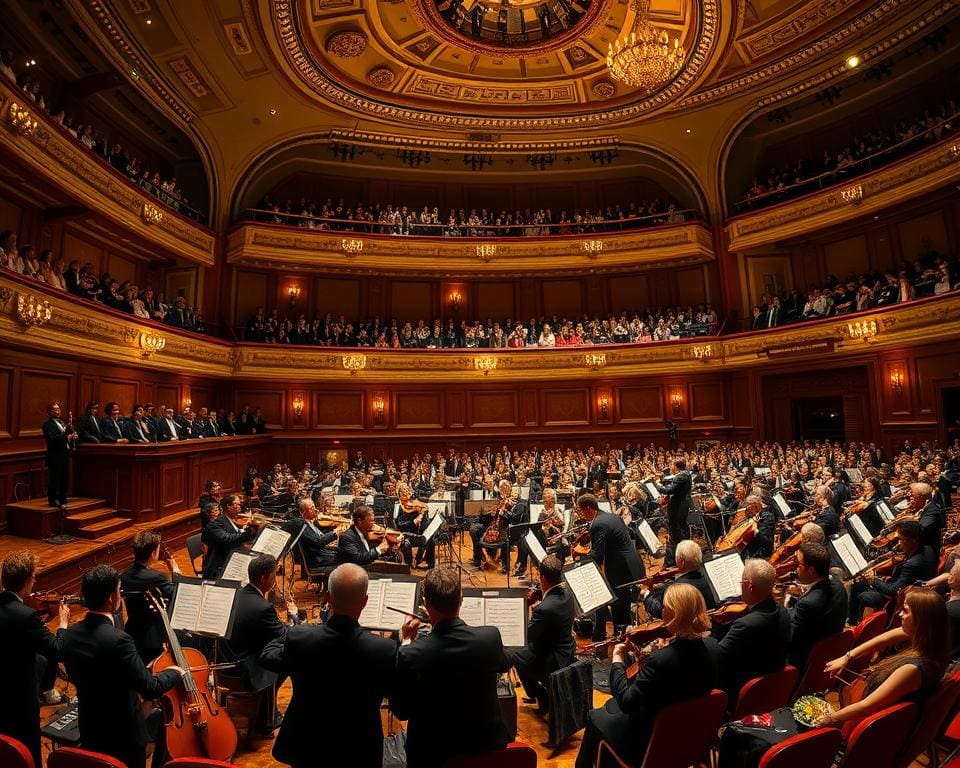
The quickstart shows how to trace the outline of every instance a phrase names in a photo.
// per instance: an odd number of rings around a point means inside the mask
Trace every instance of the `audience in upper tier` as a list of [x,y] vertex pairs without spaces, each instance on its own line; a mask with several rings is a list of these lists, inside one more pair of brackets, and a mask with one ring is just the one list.
[[311,228],[383,234],[458,237],[505,237],[565,235],[615,231],[682,222],[700,216],[693,210],[684,210],[674,201],[631,202],[625,207],[618,204],[595,210],[572,208],[572,213],[562,209],[557,215],[550,208],[509,212],[503,208],[498,212],[491,208],[450,209],[445,215],[438,207],[425,206],[420,210],[404,205],[373,203],[359,203],[352,209],[341,198],[335,202],[329,197],[322,203],[304,198],[295,203],[289,198],[283,204],[267,195],[249,216],[257,221]]
[[45,99],[39,82],[26,74],[18,77],[12,67],[13,55],[10,50],[0,51],[0,72],[21,89],[25,97],[37,108],[45,111],[69,135],[80,144],[99,155],[116,170],[128,177],[131,182],[172,209],[198,221],[204,217],[190,207],[187,197],[177,185],[177,178],[163,179],[159,173],[144,167],[141,160],[134,156],[117,141],[108,141],[105,132],[91,124],[84,124],[61,108],[55,107]]
[[824,149],[820,158],[811,155],[800,159],[792,164],[770,169],[765,178],[760,175],[754,177],[744,199],[737,203],[737,210],[748,210],[774,204],[845,180],[885,165],[955,133],[960,125],[960,108],[953,99],[948,99],[936,107],[925,108],[923,114],[910,119],[901,119],[896,124],[859,135],[842,147],[836,146],[832,149]]

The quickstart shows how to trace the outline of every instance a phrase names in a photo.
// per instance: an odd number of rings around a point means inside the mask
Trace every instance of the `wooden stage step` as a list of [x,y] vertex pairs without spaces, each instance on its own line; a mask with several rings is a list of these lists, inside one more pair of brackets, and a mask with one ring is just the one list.
[[92,539],[96,539],[100,537],[129,527],[134,522],[130,519],[113,516],[109,516],[78,528],[76,533],[80,538]]
[[[60,510],[49,506],[44,497],[24,501],[8,503],[6,509],[9,533],[19,537],[41,539],[49,537],[58,531],[62,514]],[[75,514],[83,514],[107,507],[107,502],[103,499],[84,497],[69,497],[66,506],[66,517],[64,521],[64,530],[70,533],[75,533],[68,525],[69,517]]]

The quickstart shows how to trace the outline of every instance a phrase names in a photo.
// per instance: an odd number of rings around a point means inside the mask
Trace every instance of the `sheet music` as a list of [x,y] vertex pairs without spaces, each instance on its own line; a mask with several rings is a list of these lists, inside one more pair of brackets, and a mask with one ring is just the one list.
[[291,534],[275,528],[266,527],[262,529],[251,547],[251,551],[268,554],[279,560],[287,543],[291,539]]
[[219,637],[225,637],[228,631],[231,613],[236,595],[236,589],[207,584],[202,586],[202,604],[196,627],[196,632],[215,635]]
[[530,490],[530,486],[529,485],[525,486],[521,486],[519,489],[519,497],[524,500],[529,500]]
[[850,514],[846,520],[847,526],[854,532],[864,547],[869,546],[872,542],[873,538],[869,531],[859,516],[855,514]]
[[523,597],[489,597],[484,599],[485,625],[498,627],[504,647],[517,647],[525,646],[525,632],[527,619],[526,602]]
[[387,580],[383,579],[369,579],[367,591],[367,603],[361,613],[358,620],[361,627],[370,628],[378,628],[382,612],[383,596],[383,589]]
[[482,626],[485,624],[484,615],[484,598],[480,596],[463,596],[460,612],[460,618],[467,624],[471,626]]
[[523,538],[526,543],[530,553],[538,564],[542,563],[547,554],[543,546],[531,530],[527,530],[527,531]]
[[255,556],[243,551],[235,551],[231,553],[221,578],[228,580],[239,581],[241,586],[245,586],[249,581],[248,572],[249,563],[253,560]]
[[334,496],[334,502],[336,507],[341,508],[345,508],[350,506],[353,500],[353,494],[338,494]]
[[649,524],[645,519],[641,519],[637,525],[637,529],[642,539],[650,554],[655,554],[660,548],[660,543],[659,539]]
[[407,617],[402,614],[389,610],[384,606],[388,606],[412,613],[416,613],[417,582],[380,580],[385,582],[382,591],[382,602],[384,607],[381,612],[379,628],[391,630],[399,630]]
[[572,508],[565,508],[562,510],[563,522],[564,520],[563,532],[567,532],[570,528],[573,520],[573,512]]
[[441,527],[445,519],[442,514],[436,514],[431,520],[424,532],[425,540],[429,541]]
[[854,542],[849,533],[844,534],[831,540],[830,544],[840,561],[843,567],[851,577],[856,576],[867,568],[868,564]]
[[903,499],[894,506],[894,509],[899,512],[903,512],[908,508],[910,503],[909,499]]
[[611,504],[609,500],[598,500],[598,508],[603,512],[612,513],[612,509]]
[[880,501],[876,503],[876,508],[885,524],[891,522],[895,519],[895,514],[890,508],[886,501]]
[[757,466],[754,469],[755,475],[760,478],[763,478],[769,476],[771,472],[771,467]]
[[443,517],[447,510],[447,505],[445,501],[428,501],[428,518],[432,520],[438,517]]
[[529,504],[529,510],[528,519],[523,522],[533,523],[538,522],[540,519],[545,505],[541,504]]
[[793,512],[785,498],[781,494],[777,494],[772,497],[775,503],[783,516],[783,517],[787,518],[792,516]]
[[652,501],[659,501],[661,495],[656,485],[653,482],[649,481],[643,484],[646,490]]
[[192,631],[197,624],[202,603],[202,585],[184,582],[178,582],[170,620],[171,627],[176,630]]
[[564,580],[573,593],[583,614],[587,614],[612,601],[614,596],[607,585],[595,563],[589,562],[583,565],[564,571]]
[[469,500],[483,500],[483,489],[470,489],[469,492]]
[[851,483],[856,484],[860,484],[863,480],[863,476],[859,468],[851,468],[849,467],[844,469]]
[[744,564],[738,552],[727,555],[703,562],[703,569],[716,594],[719,602],[741,597],[741,581],[744,568]]

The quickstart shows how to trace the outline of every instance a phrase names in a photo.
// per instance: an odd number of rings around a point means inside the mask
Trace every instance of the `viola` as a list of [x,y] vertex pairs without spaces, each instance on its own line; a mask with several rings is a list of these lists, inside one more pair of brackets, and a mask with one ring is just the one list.
[[591,549],[591,539],[589,527],[577,535],[571,544],[571,551],[574,557],[586,557],[590,555]]
[[802,543],[802,534],[798,532],[792,535],[775,550],[771,556],[769,561],[771,565],[777,566],[793,555],[798,550]]
[[167,650],[151,664],[155,675],[175,665],[186,671],[180,682],[164,694],[164,706],[167,750],[172,758],[200,756],[214,760],[229,761],[236,752],[238,737],[236,729],[225,708],[219,707],[207,687],[207,679],[210,666],[203,654],[192,648],[182,648],[169,620],[162,599],[149,590],[145,595],[162,619],[167,642]]
[[711,621],[718,624],[726,624],[731,623],[749,611],[749,607],[745,602],[739,601],[733,601],[707,612],[707,614]]

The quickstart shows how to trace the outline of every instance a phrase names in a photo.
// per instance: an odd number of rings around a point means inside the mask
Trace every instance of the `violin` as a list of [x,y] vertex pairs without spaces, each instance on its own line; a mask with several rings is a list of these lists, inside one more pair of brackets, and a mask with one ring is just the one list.
[[376,523],[366,535],[368,541],[373,541],[380,542],[385,540],[392,545],[398,544],[403,538],[403,533],[397,530],[386,528]]
[[635,644],[644,644],[657,639],[669,638],[671,634],[663,619],[644,623],[627,629],[621,634],[612,638],[592,643],[583,648],[581,652],[588,653],[613,645],[629,641]]
[[271,517],[258,513],[246,512],[238,515],[234,521],[239,527],[244,527],[248,526],[255,527],[262,527],[273,524],[280,524],[288,521],[283,518]]
[[55,617],[61,604],[85,606],[85,603],[82,596],[77,594],[63,594],[55,592],[34,592],[29,595],[27,603],[30,607],[39,612],[42,616]]
[[648,577],[640,582],[645,589],[649,590],[656,586],[675,579],[679,575],[679,568],[675,566],[663,568],[656,573]]
[[334,528],[342,526],[348,527],[353,524],[351,518],[334,515],[319,513],[313,523],[319,528]]
[[803,543],[802,534],[798,532],[791,536],[774,551],[769,560],[770,564],[776,566],[781,564],[795,553]]
[[207,687],[209,663],[202,653],[192,648],[182,648],[172,627],[162,599],[150,590],[144,594],[162,619],[167,642],[167,650],[151,664],[155,675],[175,665],[185,671],[179,683],[164,694],[164,707],[167,750],[172,758],[198,756],[221,761],[230,761],[236,751],[238,740],[237,731],[225,708],[219,707]]
[[726,624],[731,623],[749,611],[749,607],[744,601],[731,601],[706,613],[713,623],[722,624]]
[[526,594],[526,602],[528,606],[532,606],[543,599],[543,592],[540,584],[538,581],[534,581],[531,587]]
[[588,527],[577,535],[571,543],[571,551],[574,557],[586,557],[590,556],[591,550],[591,535]]

